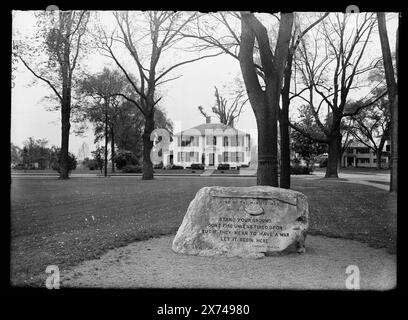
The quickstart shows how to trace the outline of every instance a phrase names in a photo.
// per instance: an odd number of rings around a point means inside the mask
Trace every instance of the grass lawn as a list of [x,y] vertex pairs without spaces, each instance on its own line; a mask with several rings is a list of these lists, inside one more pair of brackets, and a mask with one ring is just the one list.
[[[161,177],[151,181],[143,181],[138,177],[86,178],[73,178],[67,181],[40,177],[36,178],[12,178],[11,190],[11,280],[13,285],[43,285],[46,277],[45,270],[48,265],[58,265],[60,270],[88,259],[98,258],[106,251],[135,241],[176,232],[183,218],[189,203],[199,188],[211,185],[234,186],[250,186],[256,183],[255,178],[185,178]],[[391,253],[396,251],[396,199],[387,192],[370,186],[323,180],[309,180],[293,177],[292,181],[293,189],[303,192],[308,196],[310,207],[310,233],[356,239],[377,247],[386,247]]]
[[[190,169],[187,168],[183,169],[176,169],[172,170],[160,169],[154,169],[154,173],[163,174],[189,174],[198,175],[202,174],[205,170]],[[50,169],[43,170],[12,170],[12,173],[28,173],[41,174],[39,173],[46,174],[52,174],[56,175],[59,174],[55,171]],[[100,175],[104,173],[99,170],[91,170],[87,168],[77,168],[70,173],[77,174],[95,174]],[[214,170],[213,174],[239,174],[239,170],[232,169],[230,170]],[[108,174],[122,174],[122,171],[118,169],[113,173],[110,167],[108,169]],[[141,173],[138,174],[141,175]]]

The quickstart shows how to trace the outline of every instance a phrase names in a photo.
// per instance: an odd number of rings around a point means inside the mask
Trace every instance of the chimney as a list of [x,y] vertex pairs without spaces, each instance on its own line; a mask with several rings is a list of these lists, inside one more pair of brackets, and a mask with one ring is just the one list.
[[206,124],[211,123],[211,116],[207,116],[206,119],[206,123],[208,123]]

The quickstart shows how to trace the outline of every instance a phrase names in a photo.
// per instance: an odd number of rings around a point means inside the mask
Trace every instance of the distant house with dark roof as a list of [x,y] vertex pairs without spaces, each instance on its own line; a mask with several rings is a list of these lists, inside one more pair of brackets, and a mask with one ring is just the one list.
[[251,154],[250,135],[242,131],[220,123],[211,123],[211,118],[207,117],[206,123],[194,127],[174,134],[173,140],[170,144],[168,151],[163,151],[162,156],[163,165],[165,166],[169,164],[180,165],[184,167],[188,167],[192,164],[198,163],[202,164],[206,167],[216,167],[220,164],[228,164],[232,167],[250,166]]

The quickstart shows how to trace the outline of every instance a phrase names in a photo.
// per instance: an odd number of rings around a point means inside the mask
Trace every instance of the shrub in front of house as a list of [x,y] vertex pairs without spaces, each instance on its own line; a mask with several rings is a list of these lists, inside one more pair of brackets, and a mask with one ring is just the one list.
[[230,166],[227,162],[226,164],[219,164],[217,168],[217,170],[230,170]]
[[163,162],[161,161],[160,163],[156,164],[153,165],[153,168],[156,169],[163,169]]
[[163,169],[166,170],[177,170],[184,169],[184,167],[182,166],[171,164],[166,165]]
[[191,165],[191,169],[194,170],[204,170],[204,165],[199,163],[194,163]]
[[121,168],[123,174],[124,173],[140,173],[142,172],[142,168],[140,166],[136,165],[127,165]]
[[319,161],[319,167],[322,168],[327,167],[328,158],[327,157],[320,160]]
[[311,173],[312,172],[312,168],[307,166],[296,165],[292,165],[290,169],[291,174],[295,175],[298,174],[302,174],[307,175]]
[[173,170],[177,170],[184,169],[184,167],[183,166],[175,165],[174,165],[169,169]]
[[119,150],[115,155],[114,160],[117,169],[121,170],[123,167],[128,166],[135,166],[139,165],[139,161],[135,154],[131,151],[125,150]]
[[100,169],[98,162],[95,160],[87,160],[85,166],[89,168],[91,170],[96,170]]
[[[60,149],[57,149],[56,153],[53,155],[54,159],[53,158],[51,168],[59,173],[60,173],[60,161],[61,153]],[[68,153],[68,171],[71,172],[71,171],[76,169],[77,165],[77,161],[75,155],[71,154],[73,153]]]

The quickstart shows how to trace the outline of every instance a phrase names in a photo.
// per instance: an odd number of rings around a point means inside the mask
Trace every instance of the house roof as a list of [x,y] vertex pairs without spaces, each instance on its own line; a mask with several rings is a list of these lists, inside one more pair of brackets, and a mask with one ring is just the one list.
[[[348,147],[355,148],[367,148],[367,145],[366,145],[360,141],[356,140],[352,140],[348,146]],[[381,139],[374,139],[377,145],[379,144],[379,140]],[[372,142],[370,141],[366,141],[366,144],[371,145],[372,145]],[[385,144],[384,145],[384,149],[386,145],[390,143],[389,142],[387,139]]]
[[247,133],[245,132],[224,124],[220,123],[205,123],[182,131],[175,134],[176,136],[183,135],[197,136],[198,135],[204,136],[206,133],[210,134],[214,133],[218,135],[220,134],[229,135],[237,135],[235,134],[243,135],[247,135]]
[[[367,148],[367,146],[361,142],[356,140],[351,141],[348,145],[348,147],[355,148]],[[365,142],[370,145],[371,145],[371,142],[367,142],[369,141]]]

